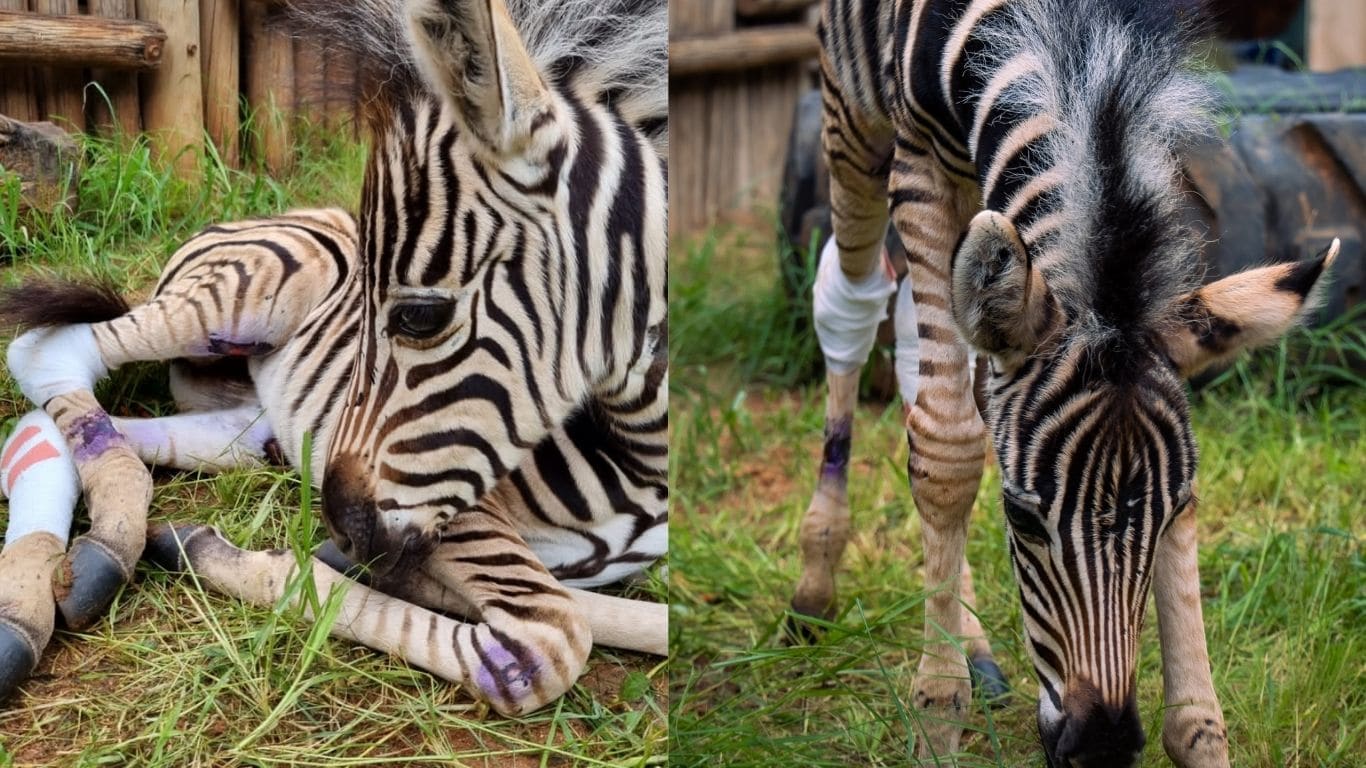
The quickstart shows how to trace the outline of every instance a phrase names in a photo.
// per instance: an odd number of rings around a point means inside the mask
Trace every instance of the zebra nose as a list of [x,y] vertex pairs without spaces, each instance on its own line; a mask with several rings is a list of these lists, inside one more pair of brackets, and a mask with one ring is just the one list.
[[1080,768],[1124,768],[1138,764],[1146,740],[1137,709],[1136,696],[1131,695],[1120,708],[1097,702],[1089,706],[1075,708],[1065,707],[1067,714],[1052,751],[1052,764]]
[[376,534],[376,509],[365,471],[365,466],[359,457],[347,454],[336,457],[329,462],[324,473],[322,515],[331,537],[341,551],[357,562],[367,563],[380,553],[375,552]]

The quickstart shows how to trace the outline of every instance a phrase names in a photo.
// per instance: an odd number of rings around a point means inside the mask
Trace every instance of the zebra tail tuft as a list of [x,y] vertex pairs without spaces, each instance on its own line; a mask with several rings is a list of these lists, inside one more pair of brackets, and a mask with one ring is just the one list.
[[110,282],[83,282],[46,277],[28,279],[22,284],[0,288],[0,331],[17,332],[21,329],[28,329],[107,321],[122,316],[130,310],[130,306]]

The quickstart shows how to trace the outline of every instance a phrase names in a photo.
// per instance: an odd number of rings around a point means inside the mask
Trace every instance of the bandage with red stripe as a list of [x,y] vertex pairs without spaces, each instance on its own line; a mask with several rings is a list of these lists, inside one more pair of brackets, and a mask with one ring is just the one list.
[[9,500],[9,522],[5,537],[6,545],[36,531],[47,531],[65,542],[69,536],[74,508],[79,495],[79,478],[67,445],[55,424],[44,411],[34,411],[22,418],[0,451],[0,490]]

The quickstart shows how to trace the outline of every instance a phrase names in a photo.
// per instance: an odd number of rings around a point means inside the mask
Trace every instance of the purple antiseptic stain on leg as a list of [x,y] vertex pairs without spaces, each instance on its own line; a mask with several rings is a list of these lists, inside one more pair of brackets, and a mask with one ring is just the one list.
[[74,459],[79,463],[89,462],[97,458],[113,446],[126,446],[126,439],[114,426],[108,414],[102,409],[95,409],[72,422],[64,432],[64,436],[71,447]]
[[826,422],[825,439],[820,478],[821,484],[834,484],[841,488],[846,487],[851,445],[852,417],[844,417]]
[[518,702],[533,690],[533,680],[540,667],[533,662],[525,662],[496,639],[490,637],[481,639],[479,646],[481,664],[475,675],[475,683],[484,694],[492,699],[499,699],[510,702]]

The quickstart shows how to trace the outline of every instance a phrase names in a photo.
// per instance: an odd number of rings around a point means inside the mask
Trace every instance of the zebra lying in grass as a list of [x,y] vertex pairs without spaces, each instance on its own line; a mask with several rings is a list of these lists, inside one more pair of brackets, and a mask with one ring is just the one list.
[[[108,290],[33,284],[6,296],[2,314],[31,330],[9,346],[9,367],[27,397],[46,411],[21,427],[8,476],[12,525],[23,524],[0,557],[0,694],[30,672],[53,629],[53,569],[58,606],[69,625],[86,626],[102,612],[143,551],[151,480],[143,461],[195,470],[239,466],[279,455],[298,467],[305,433],[313,434],[312,477],[322,479],[323,516],[340,557],[368,564],[380,584],[429,607],[458,612],[475,623],[456,622],[353,585],[333,630],[470,686],[502,713],[523,713],[558,697],[578,679],[593,641],[664,654],[666,607],[569,591],[630,577],[661,556],[667,547],[666,103],[666,6],[663,0],[406,0],[292,3],[301,25],[366,55],[371,73],[364,105],[372,139],[358,226],[339,211],[319,211],[209,228],[175,254],[150,302],[130,311]],[[178,537],[189,563],[210,585],[250,601],[278,600],[294,560],[286,553],[242,553],[205,528],[154,531],[154,552],[176,561]],[[107,371],[135,360],[177,360],[175,398],[186,413],[155,420],[113,420],[96,401],[91,388]],[[43,461],[60,468],[74,461],[93,525],[64,555],[71,502],[55,496],[51,512],[30,512],[21,486]],[[339,578],[315,563],[320,588]],[[191,362],[219,360],[210,371]]]

